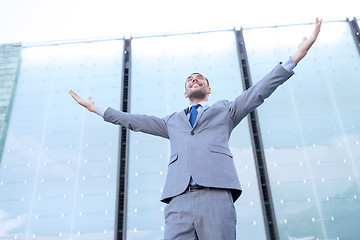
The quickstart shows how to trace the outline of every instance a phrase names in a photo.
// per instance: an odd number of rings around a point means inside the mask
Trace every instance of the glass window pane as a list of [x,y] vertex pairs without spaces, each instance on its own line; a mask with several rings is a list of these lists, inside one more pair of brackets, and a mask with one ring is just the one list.
[[[188,99],[184,98],[185,79],[193,72],[201,72],[209,79],[212,92],[209,98],[210,104],[222,99],[232,100],[243,92],[240,74],[234,32],[224,32],[182,35],[176,36],[133,39],[132,44],[132,57],[131,104],[130,109],[132,113],[140,113],[163,117],[174,112],[181,111],[188,106]],[[160,202],[161,191],[164,185],[169,160],[170,148],[168,140],[139,133],[130,132],[129,162],[129,182],[127,218],[127,239],[162,239],[164,231],[164,204]],[[266,239],[257,182],[247,120],[246,118],[233,132],[230,141],[230,148],[234,156],[235,163],[243,188],[243,194],[236,202],[238,217],[237,230],[243,239]]]
[[[276,91],[258,110],[261,130],[265,151],[280,238],[285,239],[312,237],[316,239],[359,239],[360,209],[359,195],[360,189],[359,175],[360,163],[360,107],[360,88],[359,73],[360,59],[348,23],[344,22],[323,23],[318,40],[306,56],[294,70],[296,74],[281,86]],[[251,73],[254,82],[273,68],[279,61],[283,61],[297,50],[297,46],[303,36],[311,34],[314,26],[308,25],[246,30],[244,35],[249,57]]]
[[114,233],[118,143],[118,126],[107,124],[98,116],[89,112],[77,104],[68,93],[70,88],[85,98],[91,96],[97,100],[120,107],[120,94],[123,41],[98,42],[24,48],[16,93],[2,160],[0,174],[0,213],[1,223],[9,226],[1,236],[11,239],[29,239],[33,238],[50,239],[61,237],[83,239],[113,239]]

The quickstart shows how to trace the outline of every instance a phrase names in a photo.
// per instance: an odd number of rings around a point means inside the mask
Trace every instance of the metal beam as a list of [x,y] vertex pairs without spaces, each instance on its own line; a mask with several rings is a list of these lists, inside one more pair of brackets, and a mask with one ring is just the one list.
[[[250,113],[248,117],[248,121],[251,134],[253,151],[256,169],[257,176],[260,195],[267,239],[272,240],[278,240],[279,238],[273,203],[267,169],[263,145],[261,135],[258,117],[256,109]],[[243,35],[243,29],[238,30],[234,30],[236,38],[238,55],[242,80],[244,91],[251,87],[252,83],[249,65],[246,50],[245,43]]]
[[[126,239],[126,226],[127,204],[127,197],[128,175],[128,155],[129,135],[129,131],[126,127],[121,127],[119,135],[119,143],[118,166],[117,196],[116,211],[115,234],[115,240],[121,240]],[[121,93],[122,99],[120,109],[124,112],[129,112],[130,89],[131,67],[131,39],[124,39],[123,60],[122,83]]]
[[357,19],[356,18],[352,18],[354,19],[350,21],[347,17],[347,22],[348,22],[352,31],[355,42],[356,45],[359,53],[360,55],[360,31],[359,26],[357,22]]

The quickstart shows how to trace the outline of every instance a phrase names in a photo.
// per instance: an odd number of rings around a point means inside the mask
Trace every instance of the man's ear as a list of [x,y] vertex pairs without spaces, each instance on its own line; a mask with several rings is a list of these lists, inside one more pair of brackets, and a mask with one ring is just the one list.
[[207,94],[211,94],[211,88],[209,86],[207,93]]
[[186,91],[185,90],[184,97],[187,98],[188,98]]

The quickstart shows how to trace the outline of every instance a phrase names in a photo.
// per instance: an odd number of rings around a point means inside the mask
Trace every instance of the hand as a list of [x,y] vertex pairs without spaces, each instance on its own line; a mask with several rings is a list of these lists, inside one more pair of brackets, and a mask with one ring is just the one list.
[[320,21],[318,18],[316,18],[315,23],[315,28],[312,34],[309,38],[304,37],[302,41],[299,45],[298,50],[291,58],[293,59],[296,64],[305,56],[312,45],[316,40],[320,31],[321,26],[322,22],[322,18]]
[[90,96],[88,100],[83,99],[76,94],[76,93],[71,90],[70,89],[69,93],[73,98],[73,99],[81,105],[86,108],[90,111],[96,113],[96,109],[97,110],[95,105],[94,102]]

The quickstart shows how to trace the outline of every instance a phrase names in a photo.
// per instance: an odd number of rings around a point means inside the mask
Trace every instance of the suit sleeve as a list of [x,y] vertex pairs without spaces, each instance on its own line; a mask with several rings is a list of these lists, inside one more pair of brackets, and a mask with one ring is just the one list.
[[279,64],[270,72],[254,85],[245,91],[238,97],[234,101],[225,103],[229,109],[230,114],[234,124],[234,127],[248,114],[263,103],[265,99],[271,95],[276,89],[276,88],[282,84],[294,74],[294,72],[289,72],[286,70]]
[[146,133],[157,136],[163,137],[169,139],[167,127],[167,121],[169,117],[161,118],[156,117],[152,116],[137,114],[133,114],[122,112],[108,107],[104,114],[104,120],[111,123],[123,126],[133,131]]

